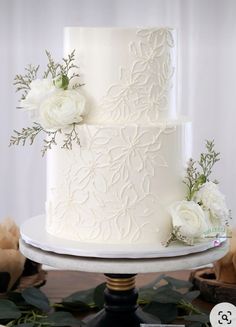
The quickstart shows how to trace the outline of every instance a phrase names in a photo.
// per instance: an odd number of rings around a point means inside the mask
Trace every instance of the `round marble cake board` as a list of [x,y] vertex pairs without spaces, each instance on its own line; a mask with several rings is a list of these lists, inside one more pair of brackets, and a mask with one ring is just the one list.
[[147,244],[139,245],[135,244],[131,245],[101,244],[84,243],[75,241],[67,240],[53,236],[46,232],[45,225],[46,227],[46,219],[44,215],[40,215],[32,218],[26,221],[21,227],[20,231],[22,240],[26,243],[34,247],[44,251],[49,251],[58,254],[74,256],[79,257],[113,259],[136,259],[159,258],[164,258],[181,256],[182,257],[186,255],[203,252],[217,246],[217,250],[220,250],[218,246],[224,243],[226,239],[208,240],[193,246],[186,246],[182,244],[174,243],[167,247],[160,245]]
[[213,262],[223,257],[228,252],[229,246],[228,242],[224,242],[218,247],[212,248],[202,252],[177,257],[132,259],[122,258],[117,259],[107,258],[100,258],[82,257],[63,254],[59,254],[43,250],[28,244],[22,239],[20,239],[20,252],[28,258],[39,263],[40,263],[57,268],[68,270],[91,272],[113,274],[132,274],[156,272],[175,271],[185,269],[189,269],[205,265]]

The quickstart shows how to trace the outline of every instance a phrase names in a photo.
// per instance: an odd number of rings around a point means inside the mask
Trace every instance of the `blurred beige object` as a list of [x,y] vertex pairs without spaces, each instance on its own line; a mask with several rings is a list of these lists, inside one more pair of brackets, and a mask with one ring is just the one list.
[[228,253],[222,258],[214,262],[214,266],[211,268],[202,268],[192,272],[190,276],[190,279],[194,286],[194,289],[199,289],[201,293],[201,298],[208,302],[214,303],[229,302],[236,305],[236,229],[233,229],[229,235],[230,245]]
[[12,219],[6,218],[0,225],[0,279],[1,277],[0,286],[0,292],[4,292],[10,290],[18,280],[23,273],[25,261],[25,257],[18,251],[19,237],[20,235],[18,227]]
[[0,295],[5,294],[7,291],[12,290],[17,288],[19,290],[29,287],[33,286],[38,287],[42,286],[46,281],[46,272],[42,269],[41,265],[31,260],[24,257],[19,250],[19,242],[20,234],[19,229],[15,222],[11,218],[6,218],[0,225]]
[[6,218],[0,225],[0,248],[3,249],[13,249],[17,250],[18,249],[18,245],[20,234],[18,226],[15,223],[11,218]]
[[9,282],[7,286],[7,290],[10,290],[22,274],[24,269],[25,259],[25,258],[18,250],[12,249],[0,249],[0,272],[5,272],[9,273],[10,277]]
[[230,240],[230,247],[229,251],[223,258],[219,260],[214,263],[214,269],[217,281],[227,283],[236,284],[236,229],[232,229],[232,237]]

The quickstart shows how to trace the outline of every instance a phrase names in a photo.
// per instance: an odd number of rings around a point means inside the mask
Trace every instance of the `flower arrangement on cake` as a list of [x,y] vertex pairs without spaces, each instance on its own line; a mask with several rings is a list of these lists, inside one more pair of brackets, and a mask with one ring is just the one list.
[[44,71],[41,79],[37,77],[39,72],[39,66],[30,65],[26,67],[24,75],[16,75],[14,82],[16,86],[16,91],[22,92],[19,108],[29,112],[33,122],[33,126],[24,128],[20,132],[15,130],[15,134],[10,138],[10,145],[25,145],[27,139],[31,145],[40,132],[46,134],[44,141],[44,145],[42,149],[42,155],[44,155],[48,149],[57,144],[57,134],[63,134],[64,138],[62,148],[71,149],[74,142],[78,144],[80,143],[78,134],[75,127],[78,124],[83,120],[83,117],[86,113],[86,100],[79,90],[82,84],[73,81],[79,78],[79,74],[75,71],[79,67],[74,64],[75,56],[75,51],[72,51],[67,58],[62,58],[62,63],[58,63],[54,61],[50,53],[46,51],[48,62],[46,70]]
[[220,153],[215,151],[215,146],[214,141],[206,141],[206,153],[201,153],[199,162],[190,158],[186,171],[186,175],[183,181],[186,186],[187,190],[186,198],[181,201],[174,202],[171,206],[169,211],[171,216],[173,229],[171,234],[165,245],[167,246],[173,241],[177,240],[189,245],[193,245],[202,239],[207,238],[216,238],[220,236],[229,236],[230,232],[228,228],[229,227],[230,211],[227,207],[224,196],[219,189],[217,180],[211,181],[210,178],[213,166],[220,160]]

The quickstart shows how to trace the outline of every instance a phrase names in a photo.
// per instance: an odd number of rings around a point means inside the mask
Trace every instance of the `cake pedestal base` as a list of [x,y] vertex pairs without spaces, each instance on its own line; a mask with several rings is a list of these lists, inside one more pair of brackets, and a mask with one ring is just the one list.
[[138,293],[136,288],[135,290],[135,275],[129,274],[105,274],[107,280],[106,284],[106,288],[104,292],[104,298],[105,302],[104,309],[99,312],[93,317],[85,320],[87,327],[129,327],[140,327],[140,323],[160,323],[159,319],[143,312],[137,305]]
[[140,323],[160,323],[158,319],[143,312],[137,305],[138,292],[135,288],[135,275],[140,272],[145,273],[155,272],[174,271],[184,269],[198,267],[210,263],[219,259],[225,255],[228,251],[228,242],[222,243],[220,247],[213,248],[203,252],[178,257],[142,259],[113,259],[80,257],[60,254],[45,251],[26,243],[21,238],[20,243],[20,251],[28,258],[37,262],[57,268],[68,270],[76,270],[81,271],[105,273],[107,281],[107,286],[104,293],[105,299],[104,309],[93,317],[86,321],[88,327],[140,327]]

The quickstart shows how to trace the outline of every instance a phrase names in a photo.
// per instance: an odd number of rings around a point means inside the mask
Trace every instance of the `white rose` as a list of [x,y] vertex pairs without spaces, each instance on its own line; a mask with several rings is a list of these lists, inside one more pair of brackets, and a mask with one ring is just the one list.
[[85,97],[75,90],[58,90],[44,100],[41,104],[39,109],[40,123],[45,129],[57,129],[65,127],[73,123],[78,123],[82,121],[83,117],[86,113],[86,102]]
[[31,82],[29,86],[30,86],[30,90],[24,100],[21,100],[21,107],[22,107],[27,110],[33,111],[38,109],[42,101],[56,89],[51,79],[36,79]]
[[205,215],[200,205],[199,205],[193,201],[189,201],[183,200],[185,201],[179,201],[172,204],[170,208],[170,213],[172,217],[172,221],[173,227],[180,227],[179,233],[183,236],[192,239],[196,238],[203,237],[203,234],[208,228]]
[[225,197],[219,190],[218,185],[212,182],[206,182],[195,195],[195,200],[200,203],[202,203],[203,207],[207,210],[209,210],[212,217],[213,218],[220,220],[226,220],[229,216],[229,211],[226,205],[225,198]]

